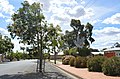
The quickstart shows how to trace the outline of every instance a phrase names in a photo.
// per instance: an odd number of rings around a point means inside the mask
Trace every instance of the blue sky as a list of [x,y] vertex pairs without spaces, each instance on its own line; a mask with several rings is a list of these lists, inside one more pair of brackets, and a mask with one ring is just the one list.
[[[34,2],[39,2],[43,4],[43,12],[46,18],[46,19],[49,23],[53,23],[55,25],[60,25],[64,33],[65,30],[72,30],[72,28],[70,26],[70,20],[74,18],[75,19],[80,19],[82,24],[87,24],[85,23],[90,22],[94,27],[93,32],[93,36],[95,40],[95,42],[90,46],[93,48],[99,49],[106,48],[113,46],[114,43],[119,42],[120,44],[120,4],[119,6],[120,0],[26,0],[31,4]],[[10,18],[11,18],[11,16],[15,11],[21,7],[21,2],[25,1],[23,0],[0,0],[0,33],[4,34],[2,35],[8,35],[9,37],[9,33],[7,31],[6,26],[12,22]],[[15,43],[15,49],[13,50],[19,50],[19,46],[20,46],[17,39],[11,41],[14,43]]]

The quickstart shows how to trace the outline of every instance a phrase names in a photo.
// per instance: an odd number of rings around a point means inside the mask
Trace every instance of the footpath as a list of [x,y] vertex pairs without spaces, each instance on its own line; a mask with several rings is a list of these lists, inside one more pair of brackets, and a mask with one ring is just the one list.
[[77,77],[79,79],[83,78],[84,79],[120,79],[120,77],[108,76],[107,76],[100,72],[89,72],[87,68],[78,68],[72,67],[68,65],[62,65],[62,62],[58,61],[57,60],[57,64],[54,65],[61,69],[67,72],[68,73],[72,74],[72,75]]

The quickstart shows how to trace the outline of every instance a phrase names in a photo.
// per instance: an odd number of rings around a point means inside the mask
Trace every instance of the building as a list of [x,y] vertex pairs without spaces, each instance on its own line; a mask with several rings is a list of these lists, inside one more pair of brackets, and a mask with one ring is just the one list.
[[116,48],[112,48],[104,50],[104,56],[109,57],[114,57],[112,56],[120,57],[120,47],[114,47]]
[[98,55],[100,54],[104,55],[104,52],[90,52],[94,55]]

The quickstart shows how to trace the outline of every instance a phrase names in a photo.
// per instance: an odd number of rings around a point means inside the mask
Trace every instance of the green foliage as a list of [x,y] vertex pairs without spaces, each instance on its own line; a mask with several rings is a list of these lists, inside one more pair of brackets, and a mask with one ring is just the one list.
[[77,48],[73,47],[75,48],[70,48],[69,53],[71,55],[76,56],[77,54]]
[[66,65],[70,65],[69,64],[70,59],[74,57],[75,56],[67,55],[69,56],[64,56],[66,57],[62,59],[62,64]]
[[70,50],[67,49],[63,50],[64,55],[69,55],[69,51]]
[[90,58],[87,62],[87,66],[89,71],[98,72],[102,72],[102,66],[103,62],[107,59],[103,56],[97,56]]
[[65,49],[69,47],[70,48],[75,47],[74,41],[72,40],[75,40],[75,35],[74,31],[68,31],[68,29],[65,33],[64,38],[64,47]]
[[6,57],[8,60],[9,58],[11,62],[15,57],[15,56],[14,52],[9,52],[7,56]]
[[14,61],[12,60],[17,59],[18,62],[20,59],[28,59],[29,58],[28,54],[19,52],[17,51],[16,53],[12,52],[9,52],[7,56],[5,57],[8,59],[10,59],[10,61]]
[[75,62],[74,60],[74,65],[76,68],[80,68],[80,66],[81,60],[80,62],[80,57],[76,57]]
[[75,35],[74,39],[75,37],[75,41],[76,40],[79,34],[80,39],[81,38],[83,38],[84,36],[85,39],[83,47],[88,48],[90,45],[89,40],[91,43],[95,41],[92,37],[92,32],[93,26],[89,23],[85,24],[87,25],[82,25],[80,21],[81,20],[71,19],[71,21],[70,25],[73,29],[73,31]]
[[74,66],[75,57],[72,57],[69,62],[70,67],[71,66]]
[[78,68],[86,68],[87,66],[87,58],[86,57],[82,57],[78,56],[79,57],[76,57],[74,64],[75,67]]
[[22,53],[18,52],[14,53],[15,54],[15,58],[17,59],[18,62],[21,58],[22,56]]
[[11,52],[14,47],[14,45],[11,41],[11,40],[8,36],[4,36],[4,38],[0,33],[0,54],[4,54],[10,52]]
[[86,48],[79,49],[78,47],[79,54],[77,55],[82,56],[89,56],[91,53],[90,49]]
[[102,70],[105,75],[116,76],[120,76],[120,58],[118,57],[113,57],[108,59],[103,63],[102,68]]
[[65,56],[62,57],[62,63],[63,61],[66,57],[67,56]]
[[50,55],[49,53],[44,53],[43,55],[44,59],[49,59]]

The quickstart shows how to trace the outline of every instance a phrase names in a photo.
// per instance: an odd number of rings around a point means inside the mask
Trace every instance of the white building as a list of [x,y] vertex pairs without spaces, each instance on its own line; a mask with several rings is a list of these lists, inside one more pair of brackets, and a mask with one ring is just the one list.
[[120,57],[120,47],[114,47],[116,48],[111,48],[104,50],[104,55],[108,57],[117,56],[115,57]]

